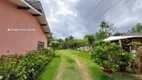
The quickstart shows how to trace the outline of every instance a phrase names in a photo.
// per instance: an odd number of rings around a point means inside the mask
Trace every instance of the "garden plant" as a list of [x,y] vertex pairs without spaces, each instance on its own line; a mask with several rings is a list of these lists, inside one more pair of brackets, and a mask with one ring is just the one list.
[[53,51],[52,50],[44,49],[45,50],[37,51],[28,52],[26,56],[22,55],[16,55],[18,54],[3,56],[0,58],[0,80],[36,80],[37,77],[40,71],[42,70],[44,66],[50,62],[55,55]]
[[128,67],[134,58],[133,55],[132,55],[129,53],[122,50],[121,46],[116,44],[116,43],[107,42],[103,41],[98,41],[100,42],[96,42],[95,45],[94,49],[91,51],[91,57],[94,61],[95,62],[102,67],[110,70],[113,72],[118,71],[125,71],[127,67]]

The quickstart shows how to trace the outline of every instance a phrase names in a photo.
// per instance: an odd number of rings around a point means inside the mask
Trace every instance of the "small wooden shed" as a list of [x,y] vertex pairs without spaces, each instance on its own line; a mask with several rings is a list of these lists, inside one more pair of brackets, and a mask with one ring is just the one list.
[[114,42],[122,46],[123,49],[130,52],[135,53],[135,51],[132,45],[128,45],[132,42],[138,42],[142,43],[142,34],[138,34],[140,35],[136,35],[122,36],[112,36],[105,39],[103,40],[105,41],[109,41]]

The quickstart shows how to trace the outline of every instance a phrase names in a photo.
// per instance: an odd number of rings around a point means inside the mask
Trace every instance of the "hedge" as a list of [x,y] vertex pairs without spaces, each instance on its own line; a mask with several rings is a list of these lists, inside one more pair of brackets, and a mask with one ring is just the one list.
[[37,77],[39,72],[43,69],[43,67],[49,63],[55,55],[55,54],[52,50],[44,49],[45,50],[37,51],[28,52],[26,56],[22,55],[15,54],[13,55],[2,56],[0,59],[0,80],[36,80]]

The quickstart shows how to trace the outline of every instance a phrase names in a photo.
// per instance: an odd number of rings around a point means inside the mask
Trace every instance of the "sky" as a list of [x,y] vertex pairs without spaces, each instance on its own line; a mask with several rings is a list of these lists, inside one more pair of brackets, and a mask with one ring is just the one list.
[[115,31],[122,32],[126,32],[132,28],[132,27],[138,23],[142,23],[142,17],[141,19],[142,13],[142,0],[39,0],[42,2],[46,17],[50,28],[54,38],[63,38],[63,39],[71,35],[75,37],[80,39],[84,37],[84,35],[89,34],[93,34],[99,30],[100,28],[99,26],[101,22],[102,21],[104,20],[109,22],[110,23],[114,24],[117,28],[117,30]]

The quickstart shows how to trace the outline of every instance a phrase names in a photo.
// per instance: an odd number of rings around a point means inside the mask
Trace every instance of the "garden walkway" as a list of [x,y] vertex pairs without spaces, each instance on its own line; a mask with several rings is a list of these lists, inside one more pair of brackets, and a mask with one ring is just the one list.
[[110,77],[100,69],[100,66],[99,66],[90,59],[90,55],[85,52],[73,50],[57,50],[56,52],[58,56],[58,57],[53,58],[52,62],[49,62],[51,63],[47,65],[40,76],[41,79],[44,80],[137,80],[135,79],[129,75],[125,74],[121,74],[117,73],[112,74],[112,76]]
[[[78,58],[78,57],[68,52],[64,53],[66,52],[61,52],[60,54],[62,57],[62,59],[58,74],[56,78],[56,80],[92,80],[90,77],[90,76],[86,68],[81,62]],[[68,55],[69,54],[71,55]],[[75,75],[76,74],[78,75]],[[68,75],[70,76],[67,76]]]

